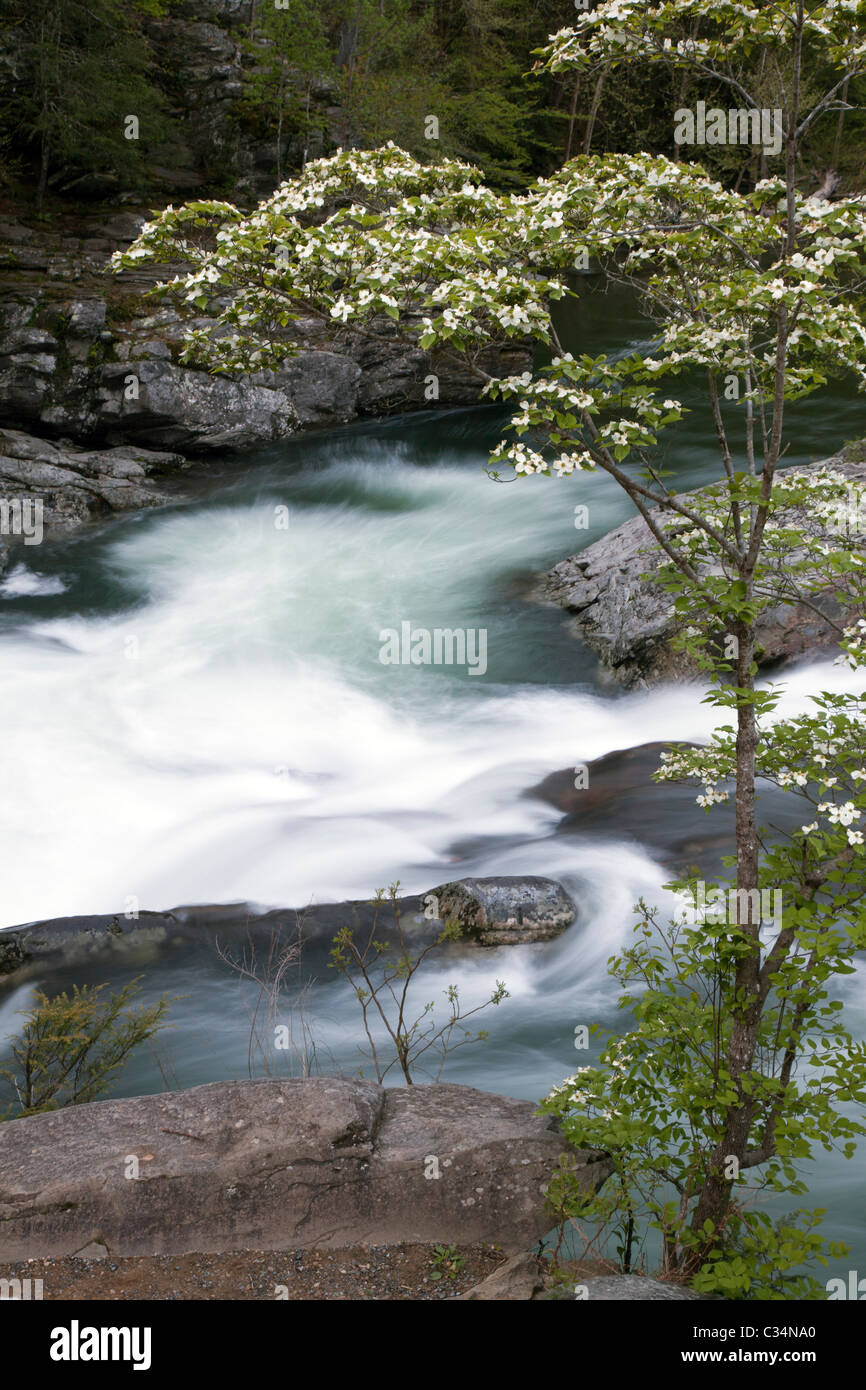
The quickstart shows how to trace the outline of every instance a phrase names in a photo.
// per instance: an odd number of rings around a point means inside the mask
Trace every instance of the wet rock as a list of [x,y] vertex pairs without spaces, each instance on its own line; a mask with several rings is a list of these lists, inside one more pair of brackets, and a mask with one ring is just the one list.
[[[635,517],[576,555],[560,562],[543,579],[537,595],[573,613],[578,633],[619,682],[627,686],[647,686],[699,678],[699,673],[687,656],[670,648],[677,626],[670,613],[671,597],[651,576],[663,557],[643,518]],[[807,655],[814,656],[836,649],[834,630],[810,606],[780,604],[762,614],[757,627],[760,666],[785,666]],[[852,478],[866,479],[866,464],[848,460],[843,454],[809,467],[832,467]],[[838,619],[842,610],[829,591],[813,601],[832,618]]]
[[[494,1243],[511,1253],[537,1242],[550,1226],[544,1192],[565,1145],[550,1117],[536,1115],[536,1105],[448,1083],[386,1089],[367,1081],[318,1078],[309,1080],[220,1082],[180,1092],[98,1102],[7,1122],[0,1126],[0,1260],[79,1253],[97,1243],[112,1256],[374,1245],[392,1242]],[[592,1151],[572,1151],[570,1158],[586,1188],[596,1190],[610,1173],[607,1158]],[[431,1157],[438,1162],[439,1179],[430,1179]],[[130,1177],[130,1157],[137,1159],[137,1178]]]
[[[610,752],[585,764],[577,778],[573,767],[556,771],[525,793],[556,807],[565,814],[556,834],[638,843],[678,874],[696,867],[711,881],[724,872],[722,857],[735,851],[732,805],[713,805],[708,811],[695,804],[700,787],[692,783],[654,782],[653,775],[661,765],[661,754],[671,746],[660,741]],[[803,822],[804,808],[799,798],[761,781],[758,785],[758,816],[760,825],[771,823],[787,831]]]
[[173,914],[142,911],[133,919],[120,914],[84,916],[52,919],[7,930],[0,931],[0,976],[11,974],[25,967],[37,965],[47,959],[62,956],[66,965],[73,965],[109,951],[116,952],[145,943],[163,943],[179,931],[179,924]]
[[[385,911],[366,901],[331,904],[313,904],[301,909],[275,909],[261,914],[248,904],[183,905],[164,912],[140,911],[137,917],[129,919],[122,914],[84,915],[43,920],[0,931],[0,975],[25,967],[49,969],[60,978],[78,962],[96,957],[106,960],[136,950],[141,944],[148,950],[168,944],[190,948],[219,941],[242,951],[250,936],[261,943],[303,941],[304,960],[320,959],[324,968],[333,938],[340,929],[348,925],[362,935],[378,929],[387,939],[394,936],[390,904]],[[408,895],[398,901],[404,927],[412,932],[413,945],[427,944],[439,934],[439,925],[424,918],[422,898]]]
[[445,923],[456,921],[468,936],[484,946],[519,944],[552,940],[575,921],[575,907],[563,888],[553,880],[533,876],[460,880],[440,886],[425,896],[425,915]]

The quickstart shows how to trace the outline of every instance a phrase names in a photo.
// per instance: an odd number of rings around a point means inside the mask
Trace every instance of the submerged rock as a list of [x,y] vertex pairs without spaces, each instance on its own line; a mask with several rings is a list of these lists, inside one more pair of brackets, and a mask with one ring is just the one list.
[[440,886],[425,896],[425,915],[446,922],[456,921],[468,936],[485,946],[520,944],[551,940],[572,924],[576,915],[575,907],[561,885],[550,879],[528,876],[461,880]]
[[[537,1115],[535,1104],[448,1083],[387,1089],[367,1080],[320,1079],[219,1082],[179,1092],[97,1102],[0,1124],[0,1258],[7,1261],[97,1249],[115,1256],[374,1245],[392,1242],[495,1243],[509,1253],[538,1241],[550,1226],[544,1192],[565,1145],[551,1117]],[[569,1157],[586,1189],[597,1190],[611,1170],[605,1155],[592,1151],[571,1151]]]
[[[661,754],[671,746],[666,742],[653,742],[610,752],[582,766],[578,779],[574,767],[553,772],[526,792],[565,813],[555,832],[559,835],[637,843],[677,874],[697,867],[710,881],[726,873],[721,857],[735,852],[733,802],[702,808],[695,803],[701,787],[693,782],[655,782],[652,777],[661,764]],[[788,833],[804,820],[804,807],[800,797],[762,781],[758,783],[758,823],[771,824]]]

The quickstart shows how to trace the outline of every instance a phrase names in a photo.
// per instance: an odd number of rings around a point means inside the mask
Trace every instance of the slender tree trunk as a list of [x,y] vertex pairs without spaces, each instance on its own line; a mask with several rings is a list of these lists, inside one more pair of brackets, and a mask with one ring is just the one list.
[[[754,1100],[742,1091],[739,1080],[753,1067],[762,1007],[760,992],[760,920],[738,924],[738,930],[751,941],[752,949],[738,963],[735,979],[736,1010],[727,1051],[727,1067],[740,1099],[727,1112],[724,1132],[712,1157],[709,1175],[703,1186],[692,1219],[692,1230],[699,1233],[708,1219],[718,1229],[727,1214],[734,1178],[724,1176],[730,1159],[742,1163],[747,1152],[754,1113]],[[755,810],[755,763],[757,748],[757,730],[754,707],[747,695],[755,689],[751,669],[755,646],[754,631],[748,623],[739,623],[733,632],[738,644],[736,683],[743,693],[737,713],[735,822],[736,826],[738,904],[752,901],[739,892],[758,888],[758,846]]]
[[284,107],[285,79],[285,67],[284,62],[281,67],[281,72],[278,99],[278,115],[276,141],[276,175],[278,184],[282,182],[282,138]]
[[[753,1068],[764,1000],[761,981],[760,922],[738,924],[739,932],[750,940],[752,949],[738,962],[735,977],[735,1004],[726,1062],[738,1098],[727,1112],[724,1132],[712,1156],[709,1175],[699,1195],[692,1220],[692,1232],[699,1234],[707,1220],[718,1230],[728,1214],[734,1177],[725,1177],[726,1166],[732,1158],[741,1166],[747,1156],[756,1103],[743,1089],[740,1081]],[[738,642],[736,681],[742,694],[737,709],[736,762],[736,830],[738,903],[750,901],[739,892],[757,889],[759,862],[755,809],[755,768],[758,740],[756,717],[751,697],[755,685],[751,669],[755,648],[754,627],[743,621],[733,628]],[[762,502],[752,513],[748,551],[739,574],[750,599],[775,471],[781,454],[789,325],[787,311],[781,306],[777,318],[772,426],[762,472]],[[797,128],[800,109],[804,6],[800,0],[792,57],[793,74],[786,118],[785,144],[786,220],[783,256],[790,256],[796,248],[796,192]]]
[[569,120],[567,142],[565,156],[566,163],[572,157],[574,133],[576,120],[576,111],[581,82],[580,81],[580,72],[578,72],[575,79],[569,115]]
[[599,75],[595,86],[584,139],[583,153],[589,156],[597,116],[601,101],[607,76],[607,69],[604,69]]
[[[844,125],[845,111],[840,109],[838,116],[832,156],[831,166],[834,171],[838,168],[840,157]],[[840,97],[843,102],[847,102],[849,85],[849,80],[846,78],[840,93]]]
[[45,194],[50,163],[50,138],[47,131],[43,130],[41,139],[40,160],[40,169],[37,190],[36,204],[38,213],[42,211]]

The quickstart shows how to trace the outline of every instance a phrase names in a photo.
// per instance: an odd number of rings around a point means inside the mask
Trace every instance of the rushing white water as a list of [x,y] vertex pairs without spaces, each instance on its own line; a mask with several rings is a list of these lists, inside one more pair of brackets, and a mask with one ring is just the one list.
[[0,596],[7,598],[54,595],[65,592],[66,586],[62,580],[56,577],[45,577],[31,570],[25,564],[19,563],[0,582]]
[[[472,859],[474,872],[568,872],[543,843],[558,813],[519,794],[548,772],[650,739],[706,737],[713,720],[694,690],[676,689],[613,699],[587,685],[559,684],[560,647],[572,640],[558,630],[530,653],[533,680],[521,677],[523,631],[515,631],[511,609],[520,606],[523,626],[537,611],[501,592],[509,572],[566,551],[575,542],[568,485],[540,479],[498,486],[477,469],[446,461],[421,468],[362,440],[355,457],[324,470],[316,497],[295,502],[290,481],[276,504],[271,494],[150,517],[107,546],[101,565],[128,590],[125,611],[102,617],[35,618],[2,635],[0,710],[6,740],[0,826],[3,848],[2,925],[59,915],[122,910],[131,897],[152,910],[185,902],[242,900],[281,906],[362,896],[397,877],[411,893],[442,879],[461,840],[491,841]],[[408,620],[415,626],[486,629],[490,669],[479,679],[453,667],[388,666],[379,662],[380,632]],[[596,478],[586,487],[595,532],[618,521],[618,498]],[[792,704],[803,692],[847,682],[830,667],[788,677]],[[289,505],[289,529],[275,526],[275,506]]]

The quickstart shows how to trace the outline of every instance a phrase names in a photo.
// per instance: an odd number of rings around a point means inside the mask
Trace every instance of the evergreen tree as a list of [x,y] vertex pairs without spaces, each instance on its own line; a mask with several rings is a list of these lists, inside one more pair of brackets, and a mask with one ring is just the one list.
[[163,139],[166,127],[162,97],[151,76],[152,54],[145,30],[145,20],[162,12],[164,0],[10,0],[0,34],[9,72],[2,121],[7,135],[29,154],[38,169],[37,200],[41,207],[51,175],[67,170],[76,174],[108,170],[129,174],[139,166],[143,147]]

